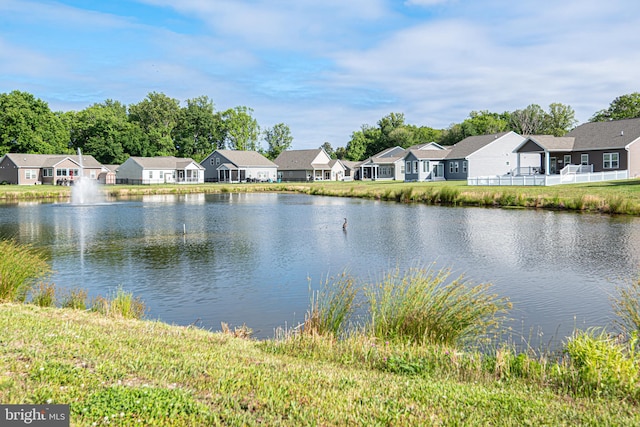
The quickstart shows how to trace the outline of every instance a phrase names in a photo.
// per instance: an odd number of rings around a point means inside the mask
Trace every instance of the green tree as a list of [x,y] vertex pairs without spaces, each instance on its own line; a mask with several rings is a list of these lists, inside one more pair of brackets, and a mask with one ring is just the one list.
[[276,158],[284,151],[291,147],[293,140],[293,136],[291,135],[290,128],[285,123],[279,123],[270,128],[265,129],[263,133],[264,140],[267,145],[266,157],[272,160]]
[[562,136],[572,130],[577,123],[575,116],[575,112],[572,107],[558,103],[553,103],[549,105],[549,111],[547,114],[546,133],[556,136]]
[[529,135],[542,134],[546,133],[548,121],[547,113],[537,104],[532,104],[521,110],[517,110],[511,113],[511,121],[510,125],[512,130],[522,135]]
[[365,159],[365,153],[367,149],[368,141],[366,134],[365,126],[363,126],[363,129],[358,131],[353,132],[350,140],[345,148],[345,155],[343,159],[354,161],[359,161]]
[[330,142],[326,141],[319,147],[321,148],[333,159],[337,158],[335,151],[332,146]]
[[0,94],[0,153],[14,152],[21,153],[48,154],[60,154],[69,152],[69,132],[65,125],[61,115],[53,113],[46,102],[35,98],[31,93],[16,91]]
[[181,108],[177,123],[173,130],[173,134],[175,145],[177,149],[178,156],[183,157],[190,157],[199,162],[212,152],[220,147],[217,145],[221,142],[220,125],[220,117],[214,113],[214,103],[206,95],[186,100],[186,107]]
[[138,104],[134,104],[129,107],[129,119],[133,122],[139,125],[146,136],[148,145],[146,151],[146,156],[166,156],[176,154],[176,149],[172,137],[172,132],[177,124],[180,113],[179,101],[169,97],[162,93],[153,92],[148,94],[146,98]]
[[608,108],[596,112],[590,120],[592,122],[636,118],[640,117],[640,92],[634,92],[634,93],[623,95],[618,97],[613,100]]
[[258,140],[260,133],[260,128],[256,119],[252,117],[253,109],[243,106],[239,106],[225,111],[220,115],[222,122],[221,130],[222,134],[223,147],[234,150],[248,150],[259,151]]
[[71,144],[74,151],[80,148],[83,153],[92,155],[98,161],[105,164],[119,164],[125,161],[127,156],[122,142],[131,138],[134,126],[128,119],[126,106],[117,101],[107,100],[102,103],[97,103],[73,115],[70,125]]

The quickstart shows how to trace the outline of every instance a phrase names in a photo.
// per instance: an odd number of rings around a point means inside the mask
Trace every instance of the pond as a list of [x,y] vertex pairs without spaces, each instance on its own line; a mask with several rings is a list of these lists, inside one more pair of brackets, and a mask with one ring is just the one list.
[[[562,340],[576,328],[612,325],[611,297],[617,287],[637,279],[640,263],[640,218],[534,210],[441,207],[344,198],[272,193],[161,195],[89,205],[32,202],[0,205],[0,237],[11,237],[47,250],[54,273],[51,281],[61,288],[85,288],[91,297],[112,295],[119,286],[144,300],[150,311],[147,317],[181,325],[194,325],[218,331],[222,321],[232,326],[248,325],[259,339],[273,337],[275,328],[301,324],[309,304],[309,287],[319,288],[326,278],[346,271],[363,283],[379,281],[384,273],[396,268],[403,270],[413,267],[451,268],[453,277],[463,274],[471,283],[493,283],[493,291],[513,301],[510,326],[534,346]],[[346,233],[342,226],[344,217],[349,219]]]

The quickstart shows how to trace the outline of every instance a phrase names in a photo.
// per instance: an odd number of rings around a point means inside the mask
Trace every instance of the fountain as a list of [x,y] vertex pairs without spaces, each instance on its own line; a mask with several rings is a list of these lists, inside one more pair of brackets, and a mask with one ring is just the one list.
[[78,175],[74,181],[71,192],[71,204],[76,205],[92,205],[106,202],[104,196],[98,187],[98,183],[95,179],[91,179],[84,176],[84,164],[80,148],[78,148],[79,167],[80,166]]

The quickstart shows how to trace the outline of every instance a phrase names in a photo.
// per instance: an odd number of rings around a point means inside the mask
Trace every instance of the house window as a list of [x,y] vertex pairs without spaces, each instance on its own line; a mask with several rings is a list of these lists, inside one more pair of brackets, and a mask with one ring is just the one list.
[[92,170],[90,172],[90,179],[96,179],[96,172]]
[[463,161],[462,164],[462,171],[463,173],[467,173],[467,161]]
[[56,172],[56,176],[61,177],[66,177],[67,175],[67,169],[57,169]]
[[581,154],[581,165],[588,165],[589,163],[589,155],[587,154]]
[[211,158],[210,159],[210,165],[214,165],[215,163],[215,158],[213,157]]
[[47,168],[43,169],[43,177],[53,177],[53,169],[51,168]]
[[37,170],[32,170],[28,169],[26,170],[25,171],[25,178],[28,180],[37,178]]
[[153,171],[149,171],[149,179],[153,179]]
[[413,164],[413,174],[418,173],[418,161],[414,161]]
[[160,171],[159,174],[159,178],[162,180],[164,176],[164,172],[162,171]]
[[218,166],[220,165],[220,158],[216,157],[215,161],[215,165]]
[[450,162],[449,165],[449,172],[452,173],[453,173],[453,162]]
[[619,153],[604,153],[603,156],[603,168],[606,169],[615,169],[619,168]]
[[423,172],[427,173],[428,171],[429,173],[429,161],[427,160],[428,161],[423,161]]
[[564,155],[564,164],[565,166],[571,164],[571,155]]
[[457,173],[459,172],[459,162],[455,162],[454,165],[454,172]]
[[411,163],[410,161],[406,161],[406,170],[409,171],[411,170]]

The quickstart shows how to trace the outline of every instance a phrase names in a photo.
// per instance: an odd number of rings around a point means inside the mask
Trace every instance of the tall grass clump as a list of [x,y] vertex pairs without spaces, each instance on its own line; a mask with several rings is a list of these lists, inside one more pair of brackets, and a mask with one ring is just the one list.
[[138,297],[134,297],[132,293],[124,291],[120,286],[112,298],[98,297],[93,300],[92,306],[92,310],[109,317],[119,317],[129,319],[141,319],[145,316],[147,309],[143,301]]
[[625,287],[616,287],[617,295],[612,297],[612,304],[614,312],[618,317],[616,320],[617,325],[621,328],[624,333],[629,335],[634,332],[640,333],[640,278]]
[[56,302],[56,289],[54,284],[42,282],[34,289],[32,289],[31,303],[37,305],[41,307],[53,307]]
[[460,193],[457,187],[449,186],[442,186],[439,191],[437,197],[437,202],[445,204],[456,204],[458,197]]
[[608,396],[631,397],[636,402],[640,396],[640,364],[636,352],[638,337],[637,333],[633,334],[630,341],[626,342],[621,341],[618,337],[612,336],[605,331],[594,328],[585,331],[576,331],[566,344],[565,351],[567,358],[562,365],[559,365],[557,378],[563,388],[580,395],[593,396]]
[[0,301],[24,301],[34,282],[47,276],[50,272],[50,267],[42,254],[28,245],[19,244],[13,240],[0,240]]
[[370,327],[372,334],[382,340],[408,341],[420,344],[429,343],[455,346],[465,344],[499,330],[504,319],[503,314],[512,307],[508,300],[489,293],[490,283],[473,286],[461,276],[450,281],[451,269],[441,269],[437,271],[423,268],[414,268],[402,275],[398,269],[386,274],[380,284],[371,285],[365,290],[370,312]]
[[347,322],[353,311],[355,298],[357,294],[357,290],[354,278],[344,272],[338,276],[333,278],[326,277],[321,290],[315,290],[310,289],[310,307],[305,318],[304,328],[303,331],[307,334],[327,335],[338,337],[345,330]]
[[83,289],[72,289],[66,292],[62,300],[61,305],[63,308],[67,308],[83,310],[87,310],[87,291]]

